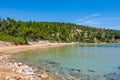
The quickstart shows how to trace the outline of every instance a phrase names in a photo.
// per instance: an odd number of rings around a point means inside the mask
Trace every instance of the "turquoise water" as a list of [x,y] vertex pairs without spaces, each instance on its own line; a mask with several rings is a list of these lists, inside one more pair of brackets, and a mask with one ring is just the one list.
[[[64,47],[54,48],[50,49],[36,50],[22,52],[19,54],[13,54],[12,57],[16,59],[20,62],[22,62],[32,64],[38,66],[36,67],[44,68],[46,70],[54,70],[52,71],[56,72],[61,75],[66,75],[68,76],[71,70],[76,70],[81,73],[79,74],[90,76],[96,76],[102,79],[99,80],[105,79],[110,80],[120,80],[117,78],[120,78],[119,76],[120,74],[120,44],[76,44],[78,45],[73,45]],[[50,73],[52,73],[51,71]],[[63,72],[60,72],[61,71]],[[112,79],[113,78],[115,79]]]

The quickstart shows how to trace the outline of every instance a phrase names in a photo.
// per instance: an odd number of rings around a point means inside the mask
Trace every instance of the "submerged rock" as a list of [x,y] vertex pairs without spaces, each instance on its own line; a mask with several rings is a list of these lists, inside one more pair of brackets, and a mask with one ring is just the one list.
[[120,70],[120,66],[119,65],[118,70]]
[[74,77],[75,78],[79,79],[80,77],[80,72],[82,72],[78,69],[71,69],[70,75]]
[[108,73],[107,75],[103,75],[103,77],[104,77],[108,80],[120,80],[120,75],[114,72],[115,73]]
[[50,70],[45,70],[45,72],[50,72]]
[[80,73],[77,71],[71,71],[70,74],[72,75],[76,75]]
[[96,71],[92,70],[88,69],[89,72],[94,72]]
[[52,63],[52,67],[59,67],[59,65],[53,64]]
[[71,69],[71,71],[76,71],[81,72],[79,69]]
[[50,64],[60,65],[60,63],[52,62],[47,62]]

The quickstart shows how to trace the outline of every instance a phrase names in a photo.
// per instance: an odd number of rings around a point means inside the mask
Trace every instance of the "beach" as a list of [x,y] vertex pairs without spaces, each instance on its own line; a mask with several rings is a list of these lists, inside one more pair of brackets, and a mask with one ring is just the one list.
[[53,43],[45,41],[35,42],[29,42],[29,45],[13,45],[12,43],[6,42],[2,42],[1,40],[0,45],[0,54],[5,54],[16,53],[21,51],[30,50],[40,49],[47,48],[51,48],[64,46],[74,44],[76,43]]
[[31,50],[42,49],[47,48],[51,48],[65,46],[75,44],[73,43],[53,43],[46,41],[33,42],[29,42],[29,45],[15,45],[12,43],[0,41],[0,78],[1,78],[0,80],[49,80],[49,75],[44,73],[39,73],[39,69],[38,71],[37,69],[32,67],[25,64],[24,64],[17,62],[14,60],[13,61],[9,60],[10,56],[10,54],[15,53],[21,52],[22,51]]

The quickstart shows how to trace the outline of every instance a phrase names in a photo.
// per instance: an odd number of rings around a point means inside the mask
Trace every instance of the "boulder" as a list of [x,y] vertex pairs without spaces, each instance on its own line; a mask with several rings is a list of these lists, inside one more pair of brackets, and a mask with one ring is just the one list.
[[22,66],[22,63],[18,63],[18,66]]
[[33,75],[34,73],[33,74],[33,69],[32,68],[25,65],[25,67],[24,65],[22,69],[26,74],[30,75]]
[[42,74],[41,77],[42,79],[47,80],[49,76],[46,74]]

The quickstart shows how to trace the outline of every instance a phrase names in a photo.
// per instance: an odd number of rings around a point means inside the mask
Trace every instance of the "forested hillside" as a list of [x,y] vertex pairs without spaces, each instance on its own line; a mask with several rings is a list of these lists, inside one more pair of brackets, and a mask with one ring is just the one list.
[[29,40],[30,41],[35,41],[44,40],[48,40],[52,42],[74,42],[91,43],[99,43],[103,42],[114,43],[120,42],[120,31],[116,30],[103,29],[99,28],[95,28],[84,26],[68,23],[50,22],[42,22],[28,21],[30,22],[17,21],[13,19],[9,18],[5,19],[0,19],[0,40],[5,41],[13,42],[17,44],[27,44]]

